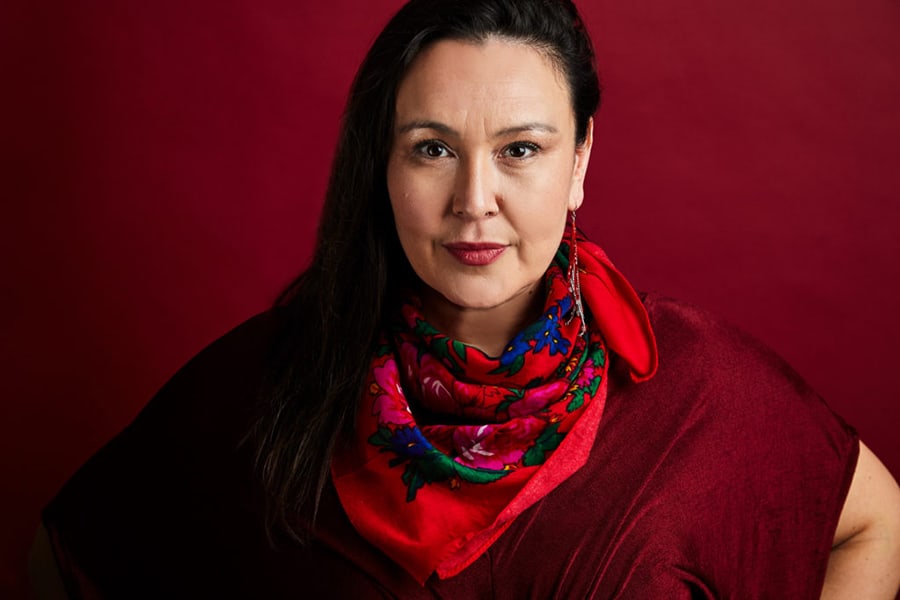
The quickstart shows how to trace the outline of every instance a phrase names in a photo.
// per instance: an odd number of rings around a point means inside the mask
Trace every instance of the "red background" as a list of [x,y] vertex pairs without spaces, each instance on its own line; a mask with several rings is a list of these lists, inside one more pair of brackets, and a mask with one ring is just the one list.
[[[303,267],[310,251],[343,101],[353,72],[377,31],[400,2],[244,0],[35,2],[7,0],[0,9],[2,217],[2,310],[0,464],[4,506],[0,512],[0,597],[21,595],[25,555],[43,503],[92,452],[125,425],[168,377],[207,342],[268,305],[282,285]],[[711,308],[767,342],[785,356],[861,434],[895,474],[900,472],[896,394],[900,227],[900,5],[892,0],[627,2],[581,1],[597,49],[605,91],[581,223],[639,288],[663,292]]]

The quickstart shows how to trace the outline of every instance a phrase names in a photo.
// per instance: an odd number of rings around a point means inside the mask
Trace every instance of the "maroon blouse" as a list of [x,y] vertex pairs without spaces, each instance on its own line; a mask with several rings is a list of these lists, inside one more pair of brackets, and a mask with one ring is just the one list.
[[315,541],[305,546],[283,540],[270,545],[263,532],[260,494],[253,482],[247,453],[237,449],[255,404],[267,350],[281,322],[276,312],[254,318],[211,345],[174,376],[134,421],[77,472],[45,510],[43,515],[64,580],[72,598],[306,598],[818,598],[837,522],[859,454],[857,437],[782,360],[758,343],[700,311],[668,299],[649,295],[645,300],[659,343],[660,372],[648,383],[632,384],[613,357],[606,410],[588,464],[530,509],[526,510],[483,556],[457,576],[443,581],[432,575],[424,588],[359,536],[349,524],[332,488],[326,490]]

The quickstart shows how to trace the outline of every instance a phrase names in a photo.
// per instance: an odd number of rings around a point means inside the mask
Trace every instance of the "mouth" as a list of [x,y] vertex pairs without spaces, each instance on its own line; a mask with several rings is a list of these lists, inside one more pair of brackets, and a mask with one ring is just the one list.
[[455,258],[461,263],[467,266],[484,266],[492,263],[498,259],[506,249],[506,245],[495,243],[477,243],[455,242],[453,243],[444,244],[444,248]]

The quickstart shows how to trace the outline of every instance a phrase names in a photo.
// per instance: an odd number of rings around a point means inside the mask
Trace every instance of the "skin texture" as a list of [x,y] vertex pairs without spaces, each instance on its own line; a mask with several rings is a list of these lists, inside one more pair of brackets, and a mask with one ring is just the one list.
[[893,600],[900,585],[900,489],[887,469],[865,445],[861,443],[859,460],[835,535],[835,543],[830,558],[822,598],[829,600],[857,598]]
[[[583,182],[591,150],[591,127],[584,145],[575,145],[575,123],[565,82],[547,57],[522,44],[494,39],[481,44],[447,41],[437,43],[418,58],[399,88],[397,104],[397,123],[388,170],[388,184],[400,241],[414,269],[426,286],[422,298],[427,317],[444,332],[496,356],[505,343],[535,312],[541,301],[541,278],[559,244],[568,211],[576,209],[583,201]],[[822,598],[893,599],[900,581],[900,489],[886,469],[864,445],[836,533]],[[47,534],[41,525],[32,550],[30,569],[37,598],[65,598]],[[490,265],[472,266],[463,264],[446,250],[445,244],[459,241],[500,243],[506,250]]]
[[[579,207],[583,199],[583,183],[591,148],[591,136],[577,146],[574,117],[566,81],[547,56],[519,42],[492,39],[480,44],[458,41],[441,41],[428,48],[415,61],[398,90],[395,133],[387,173],[388,187],[399,238],[411,265],[426,286],[422,294],[426,317],[442,331],[495,357],[543,302],[540,292],[543,275],[560,243],[568,212]],[[475,266],[463,264],[445,246],[457,242],[490,242],[505,248],[492,264]]]

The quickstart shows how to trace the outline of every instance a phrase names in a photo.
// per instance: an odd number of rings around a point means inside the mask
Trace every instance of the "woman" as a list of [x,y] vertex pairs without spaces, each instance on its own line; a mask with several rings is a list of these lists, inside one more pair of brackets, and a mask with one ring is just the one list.
[[41,582],[56,564],[69,597],[665,597],[892,597],[900,579],[900,490],[878,461],[791,371],[765,349],[695,309],[658,297],[638,297],[598,248],[578,233],[574,223],[592,147],[592,117],[600,98],[591,47],[574,5],[540,0],[411,1],[388,24],[363,62],[351,91],[312,264],[284,294],[274,310],[250,321],[205,350],[169,382],[132,425],[86,464],[46,509],[33,563]]

